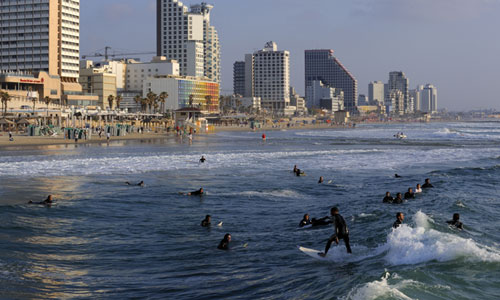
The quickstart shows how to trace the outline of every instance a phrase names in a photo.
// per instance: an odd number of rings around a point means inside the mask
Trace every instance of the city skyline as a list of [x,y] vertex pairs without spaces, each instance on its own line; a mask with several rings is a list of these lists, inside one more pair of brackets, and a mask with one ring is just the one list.
[[[496,70],[500,65],[496,55],[500,47],[500,41],[493,38],[500,21],[495,20],[495,12],[500,11],[500,2],[480,0],[475,2],[463,0],[452,2],[446,0],[434,1],[424,0],[417,3],[406,1],[382,0],[375,6],[364,0],[353,1],[347,4],[340,1],[317,0],[308,2],[292,0],[288,1],[278,0],[271,3],[260,0],[250,2],[221,0],[213,0],[212,20],[219,33],[221,43],[222,71],[222,94],[228,94],[232,89],[232,65],[244,54],[259,49],[264,42],[271,40],[276,41],[282,49],[289,50],[291,58],[291,84],[304,96],[304,64],[303,51],[307,49],[334,49],[336,55],[358,80],[359,94],[368,94],[368,82],[378,80],[386,82],[390,71],[404,71],[410,80],[410,88],[431,83],[440,90],[439,107],[451,110],[462,110],[482,108],[500,108],[495,89]],[[81,54],[88,54],[107,45],[119,49],[148,51],[156,49],[156,0],[110,0],[105,3],[95,0],[87,0],[81,3]],[[187,5],[196,4],[202,1],[183,1]],[[147,61],[149,56],[140,57]]]

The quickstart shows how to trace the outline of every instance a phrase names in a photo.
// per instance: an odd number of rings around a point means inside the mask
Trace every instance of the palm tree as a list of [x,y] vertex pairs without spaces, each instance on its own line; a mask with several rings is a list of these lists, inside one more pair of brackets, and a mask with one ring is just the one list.
[[141,112],[142,110],[142,99],[141,95],[136,95],[134,98],[134,103],[135,101],[136,105],[141,104]]
[[155,93],[151,92],[149,92],[146,96],[147,100],[148,98],[147,105],[148,103],[150,113],[151,113],[151,109],[154,105],[156,101],[157,95]]
[[52,101],[52,100],[49,96],[45,96],[44,99],[44,101],[47,106],[47,111],[46,109],[47,115],[48,118],[48,113],[49,105]]
[[193,93],[192,95],[191,93],[189,96],[189,107],[193,107],[194,97]]
[[205,95],[206,105],[207,111],[210,112],[210,110],[212,102],[212,96],[208,95],[206,97]]
[[4,111],[3,116],[4,119],[6,116],[7,109],[8,103],[11,99],[11,96],[7,93],[9,92],[2,92],[4,91],[0,92],[0,98],[2,103],[2,107]]
[[143,112],[147,112],[146,111],[148,103],[148,99],[146,98],[141,98],[141,109]]
[[118,95],[115,100],[116,100],[116,105],[118,109],[120,108],[120,104],[123,99],[124,98],[120,95]]
[[115,97],[113,95],[109,95],[107,99],[108,100],[109,108],[112,109],[114,100],[115,100]]
[[163,114],[165,110],[165,106],[166,100],[169,96],[167,92],[162,92],[161,94],[160,92],[159,100],[161,104],[161,111]]

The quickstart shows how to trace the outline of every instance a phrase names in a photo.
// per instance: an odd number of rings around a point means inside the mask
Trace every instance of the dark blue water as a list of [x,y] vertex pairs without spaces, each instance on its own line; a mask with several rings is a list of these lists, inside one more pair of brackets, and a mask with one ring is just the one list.
[[[195,138],[193,145],[180,143],[173,137],[164,142],[154,141],[123,144],[80,146],[3,149],[0,155],[0,296],[6,299],[130,299],[221,299],[498,299],[500,292],[500,250],[498,185],[500,181],[500,123],[450,123],[446,124],[386,125],[362,126],[354,130],[295,131],[267,132],[268,142],[262,143],[259,133],[230,132]],[[326,216],[332,206],[337,206],[349,225],[353,255],[347,255],[342,242],[330,250],[328,262],[314,259],[299,251],[297,245],[322,250],[334,228],[298,229],[298,224],[305,212],[314,217]],[[427,178],[431,179],[436,187],[399,206],[382,204],[385,191],[402,192]],[[466,229],[461,231],[448,227],[445,222],[458,211]],[[29,200],[42,200],[51,193],[58,203],[51,207],[24,204]],[[225,233],[232,233],[231,251],[216,250],[217,245]],[[407,225],[393,231],[391,227],[397,211],[405,212]],[[178,195],[201,187],[208,193],[202,198]],[[202,228],[199,224],[206,214],[212,214],[212,228]],[[307,177],[294,177],[291,172],[294,164],[305,170]],[[401,141],[391,138],[397,131],[404,131],[409,139]],[[146,181],[146,188],[123,185],[125,181],[137,182]],[[325,184],[317,185],[318,176],[325,176]],[[209,160],[204,164],[197,163],[202,154]],[[394,172],[403,175],[400,179],[393,178]]]

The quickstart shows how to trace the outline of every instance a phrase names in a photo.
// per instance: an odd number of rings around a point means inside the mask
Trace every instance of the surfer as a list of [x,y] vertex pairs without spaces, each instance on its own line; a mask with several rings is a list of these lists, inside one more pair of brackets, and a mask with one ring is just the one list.
[[[136,184],[135,185],[137,186],[144,187],[145,183],[144,185],[144,181],[142,181]],[[132,184],[129,182],[125,182],[126,184],[130,186],[130,185],[134,185],[133,184]]]
[[403,176],[401,176],[396,173],[394,176],[396,178],[400,178]]
[[325,216],[325,217],[318,219],[312,218],[312,225],[313,227],[318,226],[322,226],[332,224],[333,222],[329,216]]
[[454,213],[453,215],[453,219],[447,222],[449,225],[454,226],[459,229],[463,229],[463,223],[459,221],[460,217],[459,213]]
[[53,200],[52,195],[48,195],[48,196],[44,201],[38,202],[34,202],[30,200],[28,203],[31,204],[38,204],[51,206],[49,205],[53,204]]
[[294,173],[296,173],[298,168],[297,169],[297,165],[294,165],[293,172]]
[[187,193],[188,196],[193,196],[197,195],[201,196],[205,193],[204,192],[203,188],[199,188],[201,189],[191,192]]
[[339,209],[337,207],[333,207],[331,210],[332,219],[334,220],[335,228],[335,233],[329,239],[326,245],[324,253],[317,254],[322,257],[325,257],[333,241],[335,241],[337,245],[339,243],[339,239],[343,239],[346,247],[347,253],[352,253],[349,242],[349,233],[348,228],[344,219],[339,213]]
[[231,235],[228,233],[226,233],[224,237],[219,244],[217,248],[221,250],[229,250],[229,244],[231,240]]
[[398,212],[396,215],[396,220],[393,224],[393,228],[397,228],[401,225],[403,224],[404,218],[404,214],[402,212]]
[[304,226],[312,224],[312,222],[311,222],[309,214],[305,214],[299,224],[299,227],[304,227]]
[[402,195],[401,193],[397,193],[396,197],[393,201],[392,203],[397,204],[402,204],[403,202]]
[[414,193],[412,188],[408,188],[408,190],[404,195],[404,199],[411,199],[415,198],[415,193]]
[[321,175],[318,182],[318,184],[320,184],[324,182],[324,179]]
[[207,159],[203,156],[202,156],[199,161],[200,163],[204,163],[206,160]]
[[394,199],[391,195],[389,191],[387,191],[384,198],[383,199],[383,203],[393,203]]
[[430,179],[428,177],[426,180],[425,178],[425,182],[422,186],[422,189],[431,188],[435,187],[430,183]]
[[304,172],[300,169],[297,168],[295,173],[297,177],[298,176],[304,176],[305,174],[305,172]]
[[211,217],[210,215],[206,215],[205,219],[203,221],[202,219],[201,226],[204,227],[210,227],[211,223]]
[[422,193],[422,189],[420,184],[417,184],[416,186],[415,193]]

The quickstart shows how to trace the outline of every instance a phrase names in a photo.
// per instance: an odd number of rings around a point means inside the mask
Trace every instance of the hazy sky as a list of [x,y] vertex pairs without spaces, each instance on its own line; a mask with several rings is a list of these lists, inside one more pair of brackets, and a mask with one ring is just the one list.
[[[500,0],[212,0],[207,2],[214,5],[211,22],[218,30],[221,43],[222,59],[222,93],[227,94],[232,92],[232,64],[237,60],[242,60],[245,54],[262,48],[266,41],[274,40],[280,49],[290,50],[291,54],[291,83],[302,95],[304,91],[304,49],[334,49],[336,57],[345,65],[358,80],[359,94],[366,94],[368,83],[375,80],[387,81],[389,71],[404,71],[409,78],[411,89],[418,84],[432,83],[437,86],[439,107],[454,110],[481,108],[500,108],[500,98],[498,90],[500,83]],[[156,51],[156,0],[81,0],[81,54],[92,53],[108,44],[119,52]],[[201,2],[190,0],[184,4],[193,4]],[[145,55],[141,59],[149,60],[152,55]]]

